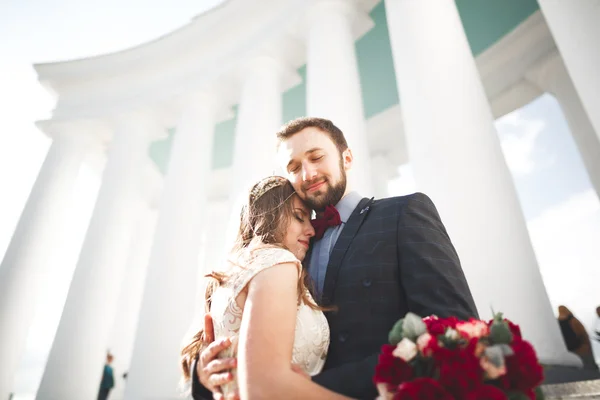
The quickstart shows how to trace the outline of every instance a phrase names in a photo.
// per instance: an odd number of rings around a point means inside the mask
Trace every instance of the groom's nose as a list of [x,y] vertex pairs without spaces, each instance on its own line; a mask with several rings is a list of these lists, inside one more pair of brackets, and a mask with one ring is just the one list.
[[312,165],[308,163],[304,163],[302,167],[303,179],[303,181],[310,181],[314,179],[317,175],[316,168]]

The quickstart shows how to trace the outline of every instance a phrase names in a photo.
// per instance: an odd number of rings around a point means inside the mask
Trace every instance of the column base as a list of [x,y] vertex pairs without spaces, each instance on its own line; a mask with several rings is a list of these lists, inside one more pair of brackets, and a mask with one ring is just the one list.
[[568,383],[600,380],[600,372],[592,370],[569,367],[561,366],[544,366],[544,378],[543,385],[567,384]]

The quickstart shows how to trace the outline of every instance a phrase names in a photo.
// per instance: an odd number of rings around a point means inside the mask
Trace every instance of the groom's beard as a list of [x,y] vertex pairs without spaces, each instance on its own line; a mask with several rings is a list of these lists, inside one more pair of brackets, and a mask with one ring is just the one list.
[[[342,163],[340,163],[340,178],[338,182],[328,187],[325,193],[319,194],[315,196],[306,195],[305,203],[317,212],[323,211],[327,205],[331,205],[335,206],[342,198],[346,189],[347,181],[346,174]],[[325,185],[331,185],[328,178]]]

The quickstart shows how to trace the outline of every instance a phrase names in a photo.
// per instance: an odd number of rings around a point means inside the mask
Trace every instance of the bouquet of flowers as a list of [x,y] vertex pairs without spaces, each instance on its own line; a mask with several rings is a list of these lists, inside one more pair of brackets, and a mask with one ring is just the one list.
[[376,370],[374,380],[380,395],[379,399],[386,399],[493,400],[529,400],[544,399],[539,386],[543,379],[543,371],[531,344],[522,339],[519,327],[497,313],[490,322],[478,320],[460,321],[454,317],[440,318],[434,316],[423,318],[409,313],[395,324],[389,335],[389,344],[383,345]]

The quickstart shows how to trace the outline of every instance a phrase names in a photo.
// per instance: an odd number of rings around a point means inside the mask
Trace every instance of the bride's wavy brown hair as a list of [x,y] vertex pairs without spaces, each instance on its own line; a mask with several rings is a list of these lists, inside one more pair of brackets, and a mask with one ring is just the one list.
[[[251,189],[246,203],[242,208],[239,229],[235,243],[230,254],[234,256],[244,249],[268,246],[283,247],[283,241],[289,224],[294,216],[293,197],[297,195],[287,179],[279,176],[270,176],[256,183]],[[181,363],[184,379],[189,381],[191,374],[191,365],[202,349],[206,344],[204,332],[202,328],[181,351]],[[205,295],[205,313],[210,312],[212,295],[217,288],[227,280],[228,276],[226,272],[218,272],[214,271],[204,276],[208,280]],[[312,283],[306,269],[302,267],[301,276],[298,282],[298,302],[303,301],[311,308],[317,310],[329,310],[318,306],[306,294],[307,289],[312,292]]]

